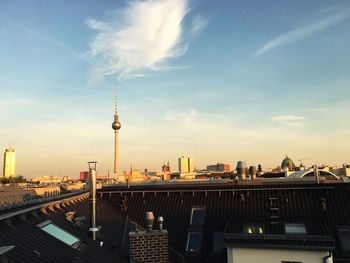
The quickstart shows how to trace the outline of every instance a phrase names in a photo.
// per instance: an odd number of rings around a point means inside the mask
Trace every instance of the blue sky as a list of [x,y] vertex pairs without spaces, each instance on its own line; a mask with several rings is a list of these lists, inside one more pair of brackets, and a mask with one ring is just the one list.
[[[17,150],[17,173],[30,177],[48,174],[78,176],[78,171],[86,169],[85,161],[98,159],[101,174],[113,169],[113,132],[110,125],[113,120],[114,88],[119,86],[119,110],[122,127],[120,131],[120,170],[129,169],[130,164],[139,169],[159,170],[163,162],[169,159],[173,170],[177,170],[176,158],[182,155],[191,155],[199,169],[210,163],[226,162],[234,166],[238,160],[244,160],[250,165],[262,164],[265,168],[278,166],[286,153],[295,161],[306,158],[305,163],[339,165],[350,160],[350,125],[347,120],[350,108],[350,1],[220,1],[180,0],[152,1],[88,1],[10,1],[0,2],[0,137],[3,150],[10,142]],[[161,20],[168,28],[160,33],[152,29]]]

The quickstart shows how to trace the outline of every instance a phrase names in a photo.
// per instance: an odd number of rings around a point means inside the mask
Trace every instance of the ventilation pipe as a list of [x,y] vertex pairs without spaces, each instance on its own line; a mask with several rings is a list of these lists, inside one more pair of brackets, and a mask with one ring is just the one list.
[[158,224],[159,228],[159,231],[162,232],[163,230],[163,226],[164,220],[162,216],[159,216],[157,219]]
[[237,164],[236,168],[237,172],[238,175],[241,180],[242,180],[246,179],[248,173],[248,169],[246,163],[243,161],[238,161]]
[[89,230],[91,233],[92,240],[96,241],[97,237],[97,233],[98,229],[96,225],[96,165],[97,161],[90,161],[92,162],[88,162],[89,168],[89,173],[90,193],[90,226]]
[[257,170],[255,166],[250,166],[249,168],[249,172],[251,180],[255,180],[256,178]]
[[148,211],[147,213],[146,211],[145,218],[145,223],[147,232],[151,232],[153,228],[154,217],[153,212]]

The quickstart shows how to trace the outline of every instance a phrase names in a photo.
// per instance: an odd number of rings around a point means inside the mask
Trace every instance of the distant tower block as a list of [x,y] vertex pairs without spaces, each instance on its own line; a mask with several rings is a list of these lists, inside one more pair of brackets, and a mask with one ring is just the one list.
[[116,86],[115,93],[115,107],[114,122],[112,123],[112,127],[115,133],[115,137],[114,152],[114,175],[117,179],[118,178],[118,174],[119,166],[118,162],[119,158],[118,147],[118,131],[120,130],[121,126],[119,119],[117,108],[117,88]]
[[15,177],[15,149],[11,147],[7,148],[6,149],[4,155],[3,177]]

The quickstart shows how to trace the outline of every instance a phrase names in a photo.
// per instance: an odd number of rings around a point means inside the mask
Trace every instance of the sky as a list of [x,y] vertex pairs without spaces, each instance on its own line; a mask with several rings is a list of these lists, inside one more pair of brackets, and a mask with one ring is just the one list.
[[299,1],[261,0],[239,1],[170,0],[126,1],[107,0],[43,1],[2,0],[0,5],[0,144],[2,151],[11,144],[16,150],[16,173],[29,178],[42,175],[69,176],[77,179],[80,171],[87,170],[87,161],[97,160],[100,175],[113,171],[114,132],[111,127],[114,111],[114,94],[117,86],[119,117],[122,127],[119,133],[120,171],[129,170],[131,163],[134,169],[159,171],[163,163],[169,160],[172,170],[177,171],[177,158],[183,155],[191,156],[197,169],[218,162],[228,163],[234,168],[238,160],[245,160],[248,166],[262,164],[263,168],[278,167],[286,154],[298,164],[301,158],[306,165],[323,164],[340,166],[344,163],[350,163],[350,58],[350,2],[321,0]]

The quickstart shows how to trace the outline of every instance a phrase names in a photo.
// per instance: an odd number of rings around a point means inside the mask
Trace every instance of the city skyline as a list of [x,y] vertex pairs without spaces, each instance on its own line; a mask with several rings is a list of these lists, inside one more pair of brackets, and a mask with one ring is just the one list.
[[[350,124],[346,121],[350,107],[350,53],[350,5],[348,1],[297,1],[281,3],[276,1],[231,2],[179,1],[105,1],[98,3],[93,1],[57,2],[44,3],[40,2],[2,1],[0,5],[0,33],[2,37],[0,44],[0,90],[2,95],[0,99],[0,134],[2,151],[11,143],[16,150],[16,173],[30,178],[46,174],[78,176],[80,171],[87,169],[86,161],[98,159],[100,173],[113,172],[114,137],[110,127],[114,112],[114,88],[118,85],[119,99],[118,103],[119,119],[123,126],[119,133],[120,172],[129,169],[131,161],[137,169],[160,170],[164,161],[169,160],[173,170],[176,166],[178,156],[191,156],[197,168],[218,162],[229,163],[233,168],[238,160],[245,160],[249,166],[261,163],[264,167],[276,167],[287,153],[294,161],[307,158],[306,165],[325,164],[339,165],[349,162],[350,148]],[[160,38],[154,31],[161,24],[172,30],[163,30]],[[135,52],[128,53],[126,43],[132,43]],[[145,41],[160,44],[144,46]],[[139,15],[145,10],[153,16]],[[117,39],[117,47],[108,45]],[[109,60],[102,56],[107,51]]]

